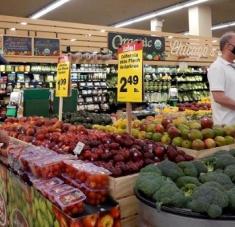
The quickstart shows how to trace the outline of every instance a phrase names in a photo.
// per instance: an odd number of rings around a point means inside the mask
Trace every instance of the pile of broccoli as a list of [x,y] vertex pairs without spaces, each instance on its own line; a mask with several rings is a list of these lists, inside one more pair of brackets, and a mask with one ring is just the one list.
[[225,212],[235,212],[235,150],[230,151],[223,151],[216,153],[212,156],[200,160],[188,161],[189,162],[184,161],[177,164],[168,160],[166,160],[156,165],[152,164],[147,166],[142,169],[136,182],[135,188],[145,196],[150,199],[156,202],[156,206],[159,210],[162,205],[180,208],[190,209],[195,212],[206,214],[212,218],[218,218]]

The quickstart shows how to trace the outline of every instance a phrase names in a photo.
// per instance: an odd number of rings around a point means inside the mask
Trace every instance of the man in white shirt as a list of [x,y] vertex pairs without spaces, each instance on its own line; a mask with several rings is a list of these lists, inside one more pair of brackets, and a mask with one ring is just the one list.
[[228,125],[235,124],[235,66],[234,62],[235,58],[235,32],[230,32],[223,35],[220,40],[220,49],[222,53],[222,56],[219,56],[215,62],[211,65],[208,71],[208,77],[211,94],[212,100],[212,112],[214,124],[219,125]]

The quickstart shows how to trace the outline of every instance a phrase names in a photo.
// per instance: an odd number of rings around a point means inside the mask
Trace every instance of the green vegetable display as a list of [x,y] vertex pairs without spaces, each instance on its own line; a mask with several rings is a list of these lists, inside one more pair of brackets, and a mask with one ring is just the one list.
[[100,114],[102,113],[96,114],[98,113],[92,113],[84,111],[79,111],[75,113],[67,113],[63,114],[63,120],[65,123],[78,124],[84,125],[87,128],[91,128],[93,124],[104,125],[108,125],[112,124],[112,120],[109,114]]
[[207,215],[211,218],[217,218],[227,212],[231,213],[235,211],[235,184],[233,183],[235,180],[235,157],[233,153],[235,154],[234,150],[230,151],[222,151],[204,159],[185,162],[181,162],[176,164],[168,160],[163,161],[156,166],[152,165],[147,166],[141,170],[135,186],[137,190],[150,199],[155,202],[158,209],[162,206],[166,206],[191,209],[192,211]]

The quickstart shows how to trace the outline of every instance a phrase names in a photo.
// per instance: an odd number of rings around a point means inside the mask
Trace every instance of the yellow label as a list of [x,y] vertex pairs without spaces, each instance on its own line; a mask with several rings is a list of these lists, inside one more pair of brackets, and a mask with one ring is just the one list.
[[[118,102],[142,102],[143,98],[143,53],[142,48],[140,48],[133,46],[136,44],[129,44],[129,46],[125,48],[126,47],[121,47],[123,48],[119,51],[118,60],[118,91],[117,98]],[[125,51],[125,49],[129,49],[131,51]]]
[[56,88],[56,97],[66,97],[70,96],[70,84],[71,86],[70,79],[70,62],[60,62],[62,63],[58,63],[57,70]]

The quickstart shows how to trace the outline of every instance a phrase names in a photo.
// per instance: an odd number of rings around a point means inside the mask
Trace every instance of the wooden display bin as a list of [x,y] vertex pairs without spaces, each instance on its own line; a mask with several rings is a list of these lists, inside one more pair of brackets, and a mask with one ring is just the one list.
[[121,220],[122,226],[127,227],[136,227],[137,225],[138,211],[138,202],[134,194],[134,188],[135,182],[138,176],[138,174],[134,174],[130,175],[116,178],[110,177],[110,188],[111,196],[119,203],[121,212]]
[[206,157],[214,154],[215,153],[223,150],[228,151],[231,149],[235,149],[235,144],[230,144],[232,145],[228,145],[214,148],[201,150],[197,151],[197,150],[182,148],[183,147],[178,147],[178,149],[182,150],[186,153],[192,156],[196,159],[198,159]]

